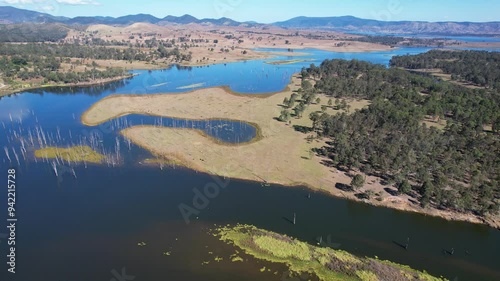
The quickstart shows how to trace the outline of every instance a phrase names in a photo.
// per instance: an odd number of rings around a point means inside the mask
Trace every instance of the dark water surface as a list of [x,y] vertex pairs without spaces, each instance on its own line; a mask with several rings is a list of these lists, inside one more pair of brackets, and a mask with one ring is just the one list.
[[[245,223],[293,236],[314,244],[320,236],[327,246],[344,249],[359,255],[374,256],[404,264],[455,280],[500,280],[500,232],[486,226],[455,222],[356,203],[313,192],[309,200],[307,189],[273,186],[264,188],[258,183],[219,178],[176,167],[146,167],[138,163],[151,155],[119,136],[120,129],[139,124],[195,128],[225,142],[235,143],[250,141],[255,135],[255,128],[243,122],[220,120],[191,121],[138,115],[125,116],[96,127],[84,127],[79,120],[82,113],[98,100],[111,94],[134,94],[189,91],[184,86],[203,83],[203,87],[228,85],[235,91],[256,94],[281,90],[288,84],[291,74],[312,63],[318,63],[327,58],[361,59],[387,65],[391,55],[423,52],[428,49],[400,49],[389,52],[353,53],[342,54],[315,50],[303,50],[311,61],[288,65],[271,65],[262,60],[186,69],[174,67],[163,71],[136,71],[139,75],[128,80],[98,87],[49,89],[28,92],[0,99],[0,162],[5,178],[8,166],[17,168],[16,276],[7,274],[7,241],[0,235],[0,280],[121,280],[115,276],[123,271],[137,280],[288,280],[285,267],[256,260],[241,254],[248,262],[235,264],[228,259],[235,249],[221,243],[206,232],[215,225]],[[62,146],[73,144],[94,144],[97,150],[115,159],[102,166],[78,165],[70,172],[66,164],[58,163],[58,178],[49,163],[34,163],[31,155],[38,144],[31,145],[29,137],[41,132],[45,135],[47,143]],[[197,189],[202,193],[208,184],[221,186],[214,198],[203,200],[204,205],[186,222],[179,210],[180,205],[195,207]],[[6,201],[7,191],[0,192],[2,226],[6,221]],[[408,252],[396,244],[405,242],[410,237]],[[297,213],[297,225],[292,225],[288,220]],[[26,150],[27,160],[22,157],[23,143]],[[446,254],[452,247],[456,250],[453,256]],[[293,59],[298,57],[278,57],[274,60]],[[12,162],[8,161],[4,148],[8,150]],[[144,241],[147,245],[140,248],[136,243]],[[215,256],[224,258],[220,263],[214,260]],[[264,266],[272,271],[259,272]],[[0,234],[8,232],[3,225]],[[18,165],[15,154],[20,158]]]

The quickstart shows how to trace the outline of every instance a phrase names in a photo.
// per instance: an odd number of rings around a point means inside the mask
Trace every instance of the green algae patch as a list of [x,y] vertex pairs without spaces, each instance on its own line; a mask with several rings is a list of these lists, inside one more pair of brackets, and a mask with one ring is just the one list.
[[41,149],[35,151],[35,157],[40,158],[54,159],[57,158],[72,162],[78,162],[97,163],[95,164],[101,163],[105,158],[105,156],[95,151],[88,146],[74,146],[66,148],[53,147],[49,147]]
[[227,243],[232,244],[240,248],[246,253],[257,259],[286,264],[293,273],[300,274],[316,275],[320,280],[329,281],[359,280],[366,281],[393,280],[411,280],[442,281],[447,279],[434,277],[425,272],[414,270],[407,266],[371,258],[357,257],[345,251],[311,245],[288,236],[260,229],[250,225],[223,226],[215,230],[214,234]]

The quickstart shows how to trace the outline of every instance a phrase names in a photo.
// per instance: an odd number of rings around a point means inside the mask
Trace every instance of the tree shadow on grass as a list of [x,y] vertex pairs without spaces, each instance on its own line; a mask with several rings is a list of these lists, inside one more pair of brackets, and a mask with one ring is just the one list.
[[314,130],[310,127],[298,125],[293,125],[293,127],[296,131],[304,133],[309,133],[313,131]]
[[321,160],[321,164],[328,167],[334,168],[335,166],[333,162],[334,161],[328,160]]
[[359,193],[355,194],[355,197],[361,200],[366,199],[370,199],[370,197],[365,193]]
[[351,186],[341,183],[336,183],[335,186],[337,189],[347,192],[352,192],[353,190]]
[[415,205],[419,205],[420,203],[416,200],[412,199],[408,199],[410,203],[414,204]]
[[398,196],[399,194],[398,190],[392,189],[388,187],[384,188],[384,190],[388,193],[393,196]]

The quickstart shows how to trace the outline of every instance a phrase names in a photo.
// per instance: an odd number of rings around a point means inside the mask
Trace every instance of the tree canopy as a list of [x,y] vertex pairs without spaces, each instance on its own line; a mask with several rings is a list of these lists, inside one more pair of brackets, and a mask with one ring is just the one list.
[[[302,71],[303,79],[315,79],[315,91],[336,98],[365,98],[371,101],[370,106],[350,114],[344,113],[333,115],[324,114],[312,117],[319,135],[331,139],[320,152],[329,157],[334,165],[343,169],[356,169],[368,174],[379,176],[395,184],[401,193],[407,193],[417,197],[423,206],[431,206],[483,215],[487,213],[498,213],[500,192],[498,183],[500,175],[500,146],[498,124],[500,120],[500,92],[496,89],[471,89],[443,81],[427,74],[419,74],[396,68],[391,68],[360,61],[326,60],[319,67],[313,66]],[[442,129],[422,122],[425,118],[441,120],[447,122]],[[478,56],[498,57],[493,53],[482,53]],[[425,56],[411,56],[417,63]],[[484,58],[490,61],[494,58]]]

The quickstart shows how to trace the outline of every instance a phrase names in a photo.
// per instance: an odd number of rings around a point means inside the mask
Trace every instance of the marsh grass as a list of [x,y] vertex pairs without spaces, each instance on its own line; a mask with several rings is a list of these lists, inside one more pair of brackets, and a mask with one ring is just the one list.
[[371,258],[363,258],[357,257],[345,251],[314,246],[287,236],[260,229],[250,225],[223,226],[216,230],[214,235],[218,236],[221,240],[239,247],[248,254],[258,259],[287,264],[290,270],[295,273],[315,275],[321,280],[335,281],[356,280],[368,281],[389,280],[397,281],[412,280],[442,281],[447,279],[434,277],[424,272],[417,271],[407,266]]
[[35,151],[35,157],[40,158],[54,159],[57,158],[72,162],[78,162],[97,163],[95,164],[101,163],[105,158],[105,156],[95,151],[89,146],[74,146],[66,148],[53,147],[49,147],[41,149]]
[[280,258],[292,258],[304,261],[308,261],[311,260],[311,253],[308,245],[302,242],[292,240],[290,241],[282,240],[271,236],[265,235],[253,237],[253,242],[262,250],[266,251]]
[[356,271],[356,275],[363,281],[379,281],[379,280],[376,274],[372,272],[364,270],[360,270],[362,271]]

